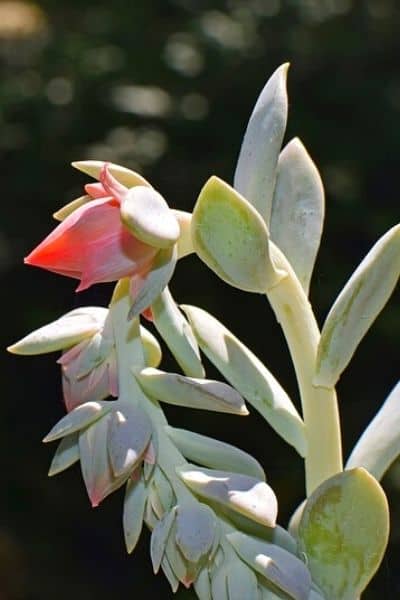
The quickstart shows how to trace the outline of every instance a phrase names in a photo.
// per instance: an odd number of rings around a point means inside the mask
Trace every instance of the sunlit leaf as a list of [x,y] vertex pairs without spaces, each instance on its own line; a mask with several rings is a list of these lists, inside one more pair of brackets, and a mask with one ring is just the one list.
[[326,387],[333,387],[346,367],[359,343],[385,305],[393,291],[400,275],[400,225],[396,225],[382,236],[360,264],[338,296],[327,317],[322,330],[318,351],[316,374],[314,381],[315,385]]
[[279,157],[275,190],[273,199],[270,226],[270,234],[271,238],[284,254],[289,261],[307,294],[314,265],[321,238],[324,215],[324,192],[321,178],[315,165],[300,140],[296,137],[284,148]]
[[286,126],[288,106],[286,83],[288,64],[282,64],[273,74],[267,82],[257,100],[246,129],[239,156],[234,179],[234,186],[248,201],[252,203],[268,224],[270,216],[276,173],[277,162]]
[[386,548],[389,531],[389,516],[386,496],[378,483],[365,469],[357,468],[336,475],[322,483],[309,498],[303,512],[298,531],[299,539],[299,550],[305,553],[308,567],[314,580],[328,600],[357,600],[378,568]]

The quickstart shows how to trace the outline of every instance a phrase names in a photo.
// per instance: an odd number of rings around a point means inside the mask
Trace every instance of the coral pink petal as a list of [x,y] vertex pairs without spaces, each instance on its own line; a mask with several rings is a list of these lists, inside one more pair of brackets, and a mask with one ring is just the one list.
[[152,311],[151,306],[150,306],[147,308],[141,313],[144,318],[148,321],[153,322],[154,320],[153,314]]
[[156,463],[156,455],[155,448],[152,442],[150,442],[146,448],[143,457],[144,462],[153,465]]
[[90,197],[94,199],[103,198],[109,196],[103,186],[102,183],[98,182],[99,183],[90,183],[85,185],[84,187],[85,191]]
[[102,168],[100,174],[100,181],[104,188],[106,192],[114,198],[120,203],[124,198],[126,194],[128,189],[117,180],[111,173],[109,169],[108,163],[105,163]]

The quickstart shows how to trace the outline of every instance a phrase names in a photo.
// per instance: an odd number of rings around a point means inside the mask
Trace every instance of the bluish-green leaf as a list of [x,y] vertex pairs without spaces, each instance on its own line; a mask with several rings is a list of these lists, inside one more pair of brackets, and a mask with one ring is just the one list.
[[321,238],[324,216],[324,192],[321,178],[315,165],[300,140],[296,137],[284,148],[279,157],[270,225],[270,237],[285,255],[289,261],[307,294],[314,265]]
[[400,272],[400,225],[396,225],[380,238],[355,271],[337,298],[327,317],[322,330],[318,351],[316,374],[314,381],[315,385],[326,387],[333,387],[346,367],[358,345],[390,297],[398,280]]
[[378,412],[360,438],[353,450],[347,462],[346,468],[363,467],[373,475],[376,479],[380,480],[393,462],[400,454],[400,381],[392,391]]
[[277,69],[266,83],[257,100],[246,129],[237,163],[234,180],[234,186],[247,200],[251,202],[268,224],[269,220],[275,182],[277,162],[286,126],[288,106],[286,87],[288,64],[283,64]]

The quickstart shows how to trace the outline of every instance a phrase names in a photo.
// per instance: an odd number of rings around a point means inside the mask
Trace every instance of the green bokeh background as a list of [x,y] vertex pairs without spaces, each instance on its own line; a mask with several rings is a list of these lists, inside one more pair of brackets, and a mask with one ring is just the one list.
[[[310,296],[321,323],[336,295],[373,242],[399,219],[398,190],[400,143],[400,8],[397,0],[155,0],[107,1],[50,0],[35,4],[9,0],[0,2],[0,97],[1,217],[0,230],[1,307],[3,347],[79,304],[106,304],[113,286],[101,285],[75,296],[74,281],[22,265],[22,259],[54,226],[50,213],[80,194],[86,178],[68,166],[72,160],[94,158],[118,162],[141,172],[177,208],[191,210],[203,182],[214,173],[230,182],[248,116],[264,82],[280,63],[289,61],[289,120],[286,142],[296,135],[302,139],[321,171],[327,194],[326,228]],[[133,557],[124,551],[121,522],[122,492],[117,492],[96,510],[90,508],[77,466],[50,481],[46,476],[53,449],[39,442],[63,412],[56,356],[18,358],[3,353],[0,428],[1,489],[0,494],[0,600],[61,600],[142,598],[144,594],[165,598],[173,597],[163,577],[151,574],[147,531]],[[199,304],[217,316],[261,357],[297,401],[297,392],[285,342],[264,299],[226,287],[193,256],[180,263],[171,289],[180,302]],[[338,385],[346,454],[397,380],[400,327],[398,291],[380,316]],[[253,453],[262,463],[280,501],[280,522],[284,525],[303,493],[302,462],[254,413],[244,421],[239,418],[180,409],[166,411],[171,423],[228,440]],[[394,465],[384,482],[391,507],[392,533],[387,556],[365,599],[397,598],[400,591],[400,466]],[[165,369],[176,368],[166,351]],[[187,592],[179,592],[178,598],[191,597]]]

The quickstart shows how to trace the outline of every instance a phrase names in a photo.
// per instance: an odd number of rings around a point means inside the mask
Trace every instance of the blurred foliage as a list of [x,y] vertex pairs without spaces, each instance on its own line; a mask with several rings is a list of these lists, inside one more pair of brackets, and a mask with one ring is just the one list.
[[[290,112],[287,138],[300,136],[321,170],[327,193],[326,231],[311,294],[321,320],[346,279],[375,240],[398,219],[398,180],[400,145],[400,8],[397,0],[162,0],[125,2],[46,0],[36,3],[19,0],[0,0],[0,144],[2,183],[2,218],[0,224],[0,268],[2,276],[3,346],[80,303],[106,303],[112,287],[105,285],[74,296],[74,281],[22,266],[22,257],[52,228],[51,212],[78,195],[85,178],[68,167],[69,161],[87,158],[109,159],[141,171],[174,207],[190,210],[203,183],[213,172],[231,182],[240,141],[254,101],[267,78],[280,63],[290,60],[289,85]],[[63,412],[58,372],[52,358],[17,358],[2,355],[3,400],[0,423],[3,483],[0,498],[0,600],[37,600],[64,599],[141,597],[142,592],[166,598],[172,596],[164,579],[151,575],[147,533],[132,558],[124,554],[121,523],[121,493],[117,493],[95,512],[89,508],[77,467],[53,481],[45,479],[52,450],[39,441]],[[219,318],[256,351],[296,398],[296,387],[282,336],[262,298],[227,288],[191,256],[180,264],[172,288],[179,302],[198,303]],[[397,293],[360,349],[339,385],[346,454],[397,379],[400,326]],[[302,494],[302,463],[254,414],[244,423],[235,417],[208,415],[180,409],[167,411],[172,424],[183,426],[190,420],[192,428],[238,444],[260,459],[280,500],[280,521],[284,524]],[[365,599],[399,596],[400,526],[400,470],[396,464],[384,482],[392,509],[392,540],[386,560]],[[166,367],[174,368],[167,354]],[[178,598],[191,597],[185,591]]]

